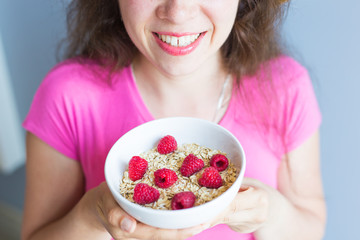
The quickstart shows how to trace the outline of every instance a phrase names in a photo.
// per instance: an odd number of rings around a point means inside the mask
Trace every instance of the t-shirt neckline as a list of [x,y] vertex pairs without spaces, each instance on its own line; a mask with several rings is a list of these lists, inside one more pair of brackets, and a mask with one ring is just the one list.
[[[145,122],[154,120],[156,119],[145,104],[144,100],[141,95],[137,85],[136,82],[135,77],[131,63],[127,68],[127,73],[129,77],[130,81],[130,87],[132,88],[134,96],[134,100],[138,109],[139,114],[140,114]],[[226,110],[224,114],[220,120],[217,124],[224,126],[228,121],[228,117],[232,111],[235,91],[235,81],[233,81],[233,85],[232,87],[230,100]]]

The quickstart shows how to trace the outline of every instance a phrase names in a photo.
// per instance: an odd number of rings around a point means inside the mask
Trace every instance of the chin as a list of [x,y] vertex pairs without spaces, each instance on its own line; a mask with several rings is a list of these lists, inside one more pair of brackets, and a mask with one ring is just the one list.
[[166,71],[167,74],[173,77],[177,77],[190,75],[196,71],[197,71],[198,68],[191,67],[185,68],[187,67],[182,66],[182,68],[174,68]]
[[161,64],[157,64],[157,68],[166,75],[168,75],[174,77],[181,76],[185,76],[190,74],[198,70],[200,66],[199,64],[192,64],[188,62],[189,63],[183,63]]

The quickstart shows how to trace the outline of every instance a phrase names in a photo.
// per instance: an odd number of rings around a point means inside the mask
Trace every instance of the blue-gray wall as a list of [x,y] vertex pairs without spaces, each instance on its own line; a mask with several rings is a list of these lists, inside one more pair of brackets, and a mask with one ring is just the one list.
[[323,117],[323,124],[321,128],[322,168],[325,193],[328,209],[328,219],[326,240],[351,239],[359,239],[358,232],[360,224],[359,218],[360,214],[360,123],[360,48],[360,1],[356,0],[339,1],[335,0],[320,1],[308,0],[298,0],[293,2],[285,27],[285,35],[300,54],[305,64],[309,67],[310,73],[313,78]]
[[[19,114],[22,121],[25,118],[34,94],[41,80],[49,69],[56,63],[55,54],[58,40],[63,37],[65,32],[64,7],[67,0],[35,0],[31,1],[21,0],[0,0],[0,30],[8,68]],[[11,175],[0,175],[0,202],[4,202],[21,209],[23,205],[25,177],[25,172],[24,168],[20,168]],[[1,118],[6,116],[0,113]]]
[[[284,27],[284,35],[288,41],[290,50],[299,61],[307,66],[314,81],[314,85],[323,115],[323,123],[321,130],[322,171],[328,210],[328,222],[325,240],[352,239],[357,239],[360,213],[360,107],[360,78],[358,72],[360,68],[360,0],[346,0],[342,1],[330,0],[294,0]],[[62,1],[56,0],[41,0],[25,1],[1,0],[0,5],[0,28],[2,35],[18,108],[21,119],[25,117],[33,95],[39,83],[48,70],[55,62],[55,49],[57,41],[63,35],[64,29],[63,8]],[[25,179],[23,167],[10,176],[0,176],[0,201],[4,201],[21,209],[23,205],[23,195]]]

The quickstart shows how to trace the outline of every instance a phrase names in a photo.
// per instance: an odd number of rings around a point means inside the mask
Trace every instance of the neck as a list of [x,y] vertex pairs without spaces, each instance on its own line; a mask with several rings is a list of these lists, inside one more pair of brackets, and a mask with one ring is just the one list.
[[209,62],[195,71],[190,73],[174,75],[161,71],[144,58],[138,58],[133,63],[133,71],[137,86],[144,101],[148,108],[155,118],[175,116],[187,116],[196,117],[213,121],[217,106],[227,74],[219,60]]

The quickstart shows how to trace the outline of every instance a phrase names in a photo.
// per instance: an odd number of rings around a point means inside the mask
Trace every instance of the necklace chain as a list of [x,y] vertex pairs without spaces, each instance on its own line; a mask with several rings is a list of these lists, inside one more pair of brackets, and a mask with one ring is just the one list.
[[[226,93],[226,90],[231,80],[231,74],[228,74],[226,77],[226,78],[222,87],[221,91],[214,114],[212,122],[218,122],[217,119],[218,115],[220,111],[224,106],[223,105],[228,101],[224,101]],[[132,74],[133,77],[136,82],[135,77],[133,66],[131,63],[130,67]]]
[[217,122],[217,116],[222,108],[224,103],[225,95],[227,87],[231,79],[231,75],[229,74],[228,74],[222,87],[222,88],[217,104],[213,119],[213,122]]

